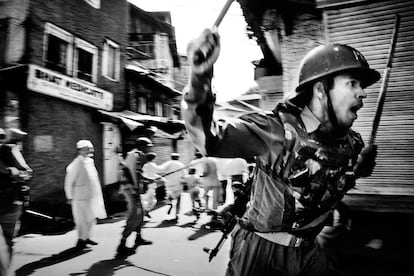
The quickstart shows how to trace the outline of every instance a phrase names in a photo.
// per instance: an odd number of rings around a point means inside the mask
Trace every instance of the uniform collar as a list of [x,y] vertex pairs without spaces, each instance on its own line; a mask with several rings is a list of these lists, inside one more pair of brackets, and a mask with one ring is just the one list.
[[305,106],[300,114],[301,119],[306,129],[307,133],[311,133],[318,129],[318,128],[321,124],[321,122],[319,120],[306,105]]

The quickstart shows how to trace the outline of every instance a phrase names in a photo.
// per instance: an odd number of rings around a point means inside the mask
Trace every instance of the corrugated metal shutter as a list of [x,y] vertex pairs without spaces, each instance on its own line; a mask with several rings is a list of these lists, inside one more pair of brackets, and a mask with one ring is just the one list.
[[[395,14],[401,14],[401,21],[396,48],[386,95],[386,99],[377,135],[376,142],[379,152],[374,173],[371,177],[358,180],[357,191],[378,194],[391,194],[414,195],[414,3],[410,0],[390,0],[388,1],[371,1],[363,2],[355,6],[350,6],[337,9],[324,11],[327,27],[327,40],[332,43],[342,43],[351,45],[361,51],[371,66],[383,74],[386,64],[394,24]],[[366,90],[368,94],[364,107],[359,113],[359,117],[353,128],[361,133],[365,141],[368,141],[372,126],[372,122],[375,113],[376,103],[380,88],[381,81]]]
[[157,155],[155,161],[157,164],[161,164],[171,159],[171,153],[176,152],[180,154],[179,161],[184,164],[188,164],[194,157],[195,149],[188,138],[188,137],[177,141],[177,148],[174,152],[173,145],[173,140],[171,139],[159,137],[153,137],[152,139],[154,146],[152,149]]

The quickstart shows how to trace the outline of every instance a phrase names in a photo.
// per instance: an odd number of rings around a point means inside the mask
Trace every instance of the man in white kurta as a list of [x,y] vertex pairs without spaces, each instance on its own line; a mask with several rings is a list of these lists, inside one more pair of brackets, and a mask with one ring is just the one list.
[[155,207],[156,203],[156,191],[157,185],[165,183],[165,179],[160,176],[159,173],[161,169],[161,166],[159,166],[153,161],[156,157],[156,153],[151,152],[146,154],[147,161],[142,168],[142,176],[148,180],[147,191],[141,197],[143,206],[146,211],[149,212]]
[[96,218],[106,218],[107,215],[105,210],[102,192],[96,168],[92,158],[94,150],[92,143],[88,140],[80,140],[75,144],[78,151],[78,156],[67,166],[64,187],[65,193],[69,204],[71,204],[73,217],[78,235],[78,241],[76,245],[77,248],[82,249],[89,245],[94,245],[98,244],[90,239],[93,226],[96,224]]
[[171,153],[171,160],[167,161],[160,166],[161,170],[165,176],[166,185],[165,183],[166,189],[167,197],[171,202],[171,206],[168,212],[169,214],[172,208],[173,201],[175,201],[175,207],[176,213],[175,218],[178,219],[178,215],[180,210],[181,197],[182,189],[182,183],[184,175],[185,175],[184,168],[185,167],[183,163],[179,161],[179,153]]

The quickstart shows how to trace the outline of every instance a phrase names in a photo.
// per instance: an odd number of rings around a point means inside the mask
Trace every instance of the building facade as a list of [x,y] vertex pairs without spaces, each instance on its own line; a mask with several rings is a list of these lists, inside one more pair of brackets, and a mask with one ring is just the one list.
[[65,202],[63,187],[65,168],[76,155],[75,143],[80,139],[90,139],[95,147],[95,162],[99,172],[103,173],[106,150],[107,129],[97,116],[97,110],[119,110],[125,106],[125,86],[123,70],[126,60],[125,52],[127,39],[127,1],[110,0],[78,1],[11,0],[0,2],[0,37],[2,37],[0,51],[0,127],[17,127],[27,132],[28,136],[23,145],[23,150],[28,162],[34,171],[31,183],[31,202],[33,207],[46,210],[54,210],[57,214],[67,212],[66,208],[55,208]]
[[[138,114],[150,116],[144,123],[146,127],[154,127],[158,129],[152,136],[154,144],[153,150],[157,153],[156,163],[161,163],[169,160],[172,152],[180,153],[182,162],[187,163],[193,158],[192,146],[185,134],[183,121],[181,121],[180,110],[181,91],[187,80],[187,72],[182,72],[188,68],[185,64],[185,58],[178,55],[175,38],[175,30],[171,23],[171,17],[169,12],[147,12],[132,4],[129,4],[128,40],[128,63],[126,69],[126,84],[127,96],[126,101],[127,109]],[[139,130],[129,135],[126,144],[130,144],[134,138],[142,134]],[[181,61],[184,61],[183,67],[181,67]]]

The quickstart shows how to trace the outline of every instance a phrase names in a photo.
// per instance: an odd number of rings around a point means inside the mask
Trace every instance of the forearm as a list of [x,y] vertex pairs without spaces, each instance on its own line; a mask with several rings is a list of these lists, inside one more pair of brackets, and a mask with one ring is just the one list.
[[192,72],[188,86],[184,89],[182,105],[181,105],[183,117],[192,142],[194,145],[201,153],[206,154],[206,149],[205,147],[207,139],[207,133],[211,126],[212,122],[213,106],[215,101],[211,90],[211,83],[212,71],[202,75],[197,75]]

